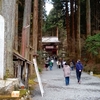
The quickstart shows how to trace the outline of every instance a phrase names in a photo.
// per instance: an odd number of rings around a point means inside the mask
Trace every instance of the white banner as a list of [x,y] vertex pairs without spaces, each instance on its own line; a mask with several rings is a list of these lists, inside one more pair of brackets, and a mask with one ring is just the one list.
[[0,79],[3,79],[4,73],[4,29],[5,25],[3,16],[0,15]]
[[36,73],[39,85],[42,97],[43,97],[44,92],[43,87],[39,73],[37,63],[35,58],[34,57],[33,61]]

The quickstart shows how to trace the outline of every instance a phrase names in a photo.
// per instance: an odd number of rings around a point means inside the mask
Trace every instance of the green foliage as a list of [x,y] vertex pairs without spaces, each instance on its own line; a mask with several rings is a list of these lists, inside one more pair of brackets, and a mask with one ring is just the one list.
[[37,53],[41,59],[43,56],[43,51],[37,51]]
[[41,72],[42,72],[41,68],[38,68],[38,71]]
[[43,51],[37,51],[38,56],[37,59],[38,63],[42,63],[43,55]]
[[88,52],[92,53],[94,55],[98,55],[100,50],[100,33],[93,36],[89,36],[86,40],[85,47],[86,48]]
[[29,91],[26,89],[21,89],[20,92],[20,97],[24,96],[25,95],[27,94],[25,93]]
[[60,10],[59,12],[57,11],[55,10],[57,9],[52,9],[52,10],[48,16],[45,24],[44,29],[46,31],[53,28],[57,26],[60,27],[64,26],[63,25],[63,20],[60,18],[61,16]]
[[65,6],[63,2],[60,1],[62,0],[51,0],[52,3],[54,7],[50,12],[49,15],[48,15],[43,28],[43,32],[47,33],[45,32],[49,31],[48,32],[52,31],[50,30],[56,27],[62,28],[64,25],[63,26],[65,19],[64,6]]
[[5,80],[10,77],[9,69],[7,69],[5,75],[4,76],[4,80]]

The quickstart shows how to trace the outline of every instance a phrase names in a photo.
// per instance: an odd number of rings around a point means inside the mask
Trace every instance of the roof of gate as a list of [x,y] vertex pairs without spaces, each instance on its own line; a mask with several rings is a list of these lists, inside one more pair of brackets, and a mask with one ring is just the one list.
[[60,42],[58,39],[58,37],[42,37],[42,42],[45,43],[56,43]]

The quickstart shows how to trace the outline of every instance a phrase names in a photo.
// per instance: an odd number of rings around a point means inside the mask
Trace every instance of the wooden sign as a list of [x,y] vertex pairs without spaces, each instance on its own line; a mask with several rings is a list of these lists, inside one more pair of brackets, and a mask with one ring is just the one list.
[[11,96],[12,97],[19,97],[20,95],[20,91],[12,91]]

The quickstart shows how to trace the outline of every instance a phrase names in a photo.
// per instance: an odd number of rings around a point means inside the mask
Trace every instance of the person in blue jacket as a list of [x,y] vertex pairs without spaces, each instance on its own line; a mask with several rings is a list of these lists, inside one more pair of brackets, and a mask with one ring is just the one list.
[[80,84],[81,74],[82,74],[83,66],[81,62],[80,61],[79,59],[76,64],[76,76],[79,84]]

